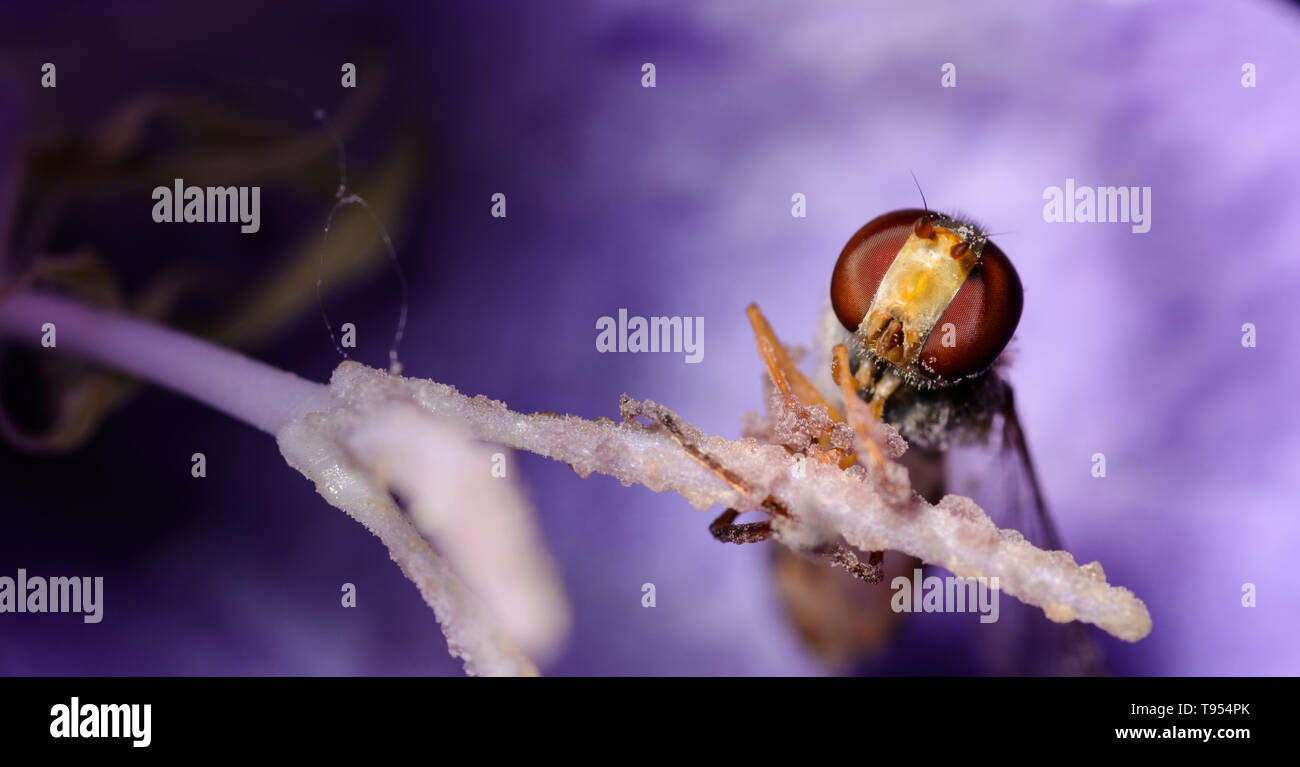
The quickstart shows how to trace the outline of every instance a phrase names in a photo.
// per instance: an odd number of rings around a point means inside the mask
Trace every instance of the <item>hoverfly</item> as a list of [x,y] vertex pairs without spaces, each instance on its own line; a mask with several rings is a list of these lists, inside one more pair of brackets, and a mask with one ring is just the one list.
[[[1000,374],[1003,353],[1018,326],[1023,306],[1023,287],[1014,266],[983,228],[959,216],[932,212],[926,208],[890,211],[871,220],[850,237],[833,269],[829,299],[815,348],[814,393],[832,408],[854,394],[869,405],[874,417],[894,426],[910,447],[901,462],[908,468],[915,489],[933,503],[946,493],[954,473],[949,458],[965,446],[996,447],[998,467],[985,466],[985,476],[1010,471],[1012,487],[993,503],[976,495],[1000,527],[1016,528],[1038,546],[1054,551],[1063,548],[1047,510],[1010,387]],[[817,655],[834,666],[865,658],[885,644],[902,617],[889,608],[890,589],[862,585],[859,580],[878,582],[887,573],[910,576],[920,562],[897,553],[873,552],[865,564],[841,550],[824,552],[841,571],[778,546],[773,548],[779,591],[795,628]],[[1030,611],[1012,617],[997,642],[992,667],[1005,673],[1100,673],[1099,654],[1080,625],[1052,625]],[[709,527],[720,541],[743,543],[766,539],[768,522],[736,524],[737,511],[729,509]],[[749,315],[770,373],[790,368],[785,351],[754,305]],[[833,368],[836,354],[847,364],[849,377]],[[1047,656],[1046,665],[1029,659]]]

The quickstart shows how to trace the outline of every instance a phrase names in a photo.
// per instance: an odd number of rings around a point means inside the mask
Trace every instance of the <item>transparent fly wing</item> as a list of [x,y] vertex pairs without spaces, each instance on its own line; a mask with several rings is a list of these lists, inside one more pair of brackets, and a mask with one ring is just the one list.
[[1036,546],[1048,550],[1063,549],[1061,538],[1047,505],[1044,491],[1039,481],[1027,440],[1014,403],[1014,396],[1010,386],[1004,384],[1003,404],[990,426],[986,440],[953,446],[948,451],[948,492],[969,496],[986,509],[999,528],[1017,530]]
[[[989,431],[987,444],[952,447],[948,452],[948,491],[970,496],[987,511],[999,528],[1016,530],[1041,549],[1064,550],[1061,536],[1048,508],[1045,491],[1040,482],[1010,386],[1006,386],[1003,404]],[[1011,599],[1001,599],[999,620],[978,633],[983,653],[992,669],[1008,674],[1100,675],[1107,674],[1103,654],[1091,628],[1077,622],[1058,624],[1047,619],[1042,611]]]

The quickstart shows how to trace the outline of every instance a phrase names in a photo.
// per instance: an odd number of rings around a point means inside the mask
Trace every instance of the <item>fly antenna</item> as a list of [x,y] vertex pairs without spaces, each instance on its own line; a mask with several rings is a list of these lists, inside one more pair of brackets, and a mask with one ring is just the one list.
[[915,173],[909,170],[910,173],[921,197],[924,209],[928,216],[930,212],[925,197]]

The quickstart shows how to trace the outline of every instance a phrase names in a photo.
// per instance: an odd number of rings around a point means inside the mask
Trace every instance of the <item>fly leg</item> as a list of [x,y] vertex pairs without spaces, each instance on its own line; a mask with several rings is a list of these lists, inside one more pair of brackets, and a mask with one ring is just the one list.
[[[798,404],[807,407],[823,405],[833,423],[843,422],[843,417],[822,395],[815,385],[798,370],[758,307],[752,303],[746,310],[754,332],[758,352],[776,389],[789,405]],[[774,536],[771,519],[759,522],[736,524],[740,511],[728,507],[709,527],[710,533],[720,542],[741,544],[765,541]],[[872,552],[865,563],[845,546],[838,544],[817,552],[829,559],[831,563],[868,582],[877,583],[883,579],[883,552]],[[739,491],[751,495],[742,480],[691,441],[669,418],[665,425],[678,443],[696,460],[721,477]],[[829,449],[829,434],[822,434],[820,440],[825,451],[817,455],[821,460],[836,460],[843,469],[854,463],[854,457],[836,449]],[[789,517],[790,511],[779,501],[769,495],[761,504],[773,517]],[[872,422],[869,410],[861,425],[865,429],[863,443],[875,451],[875,458],[881,465],[886,460],[868,434]],[[866,408],[855,396],[853,404]],[[847,361],[840,368],[847,374]]]
[[[784,400],[788,411],[798,414],[807,423],[807,409],[823,405],[832,424],[844,421],[837,409],[824,398],[816,386],[799,370],[755,303],[746,308],[755,338],[758,353],[776,389]],[[811,431],[817,436],[818,450],[809,453],[809,457],[828,462],[835,462],[845,469],[854,462],[843,450],[831,446],[830,429],[813,427]]]
[[871,429],[878,417],[874,409],[866,404],[860,399],[859,394],[869,383],[853,377],[850,373],[846,347],[841,343],[833,348],[832,376],[841,389],[849,424],[854,430],[860,444],[859,451],[865,450],[870,461],[870,465],[878,474],[883,470],[886,459],[871,434]]
[[838,412],[822,395],[815,385],[797,367],[756,304],[750,304],[746,311],[752,327],[759,353],[773,381],[784,397],[793,398],[806,407],[825,405],[832,421],[839,422],[843,420]]
[[835,546],[829,555],[832,564],[845,570],[856,577],[869,583],[880,583],[883,579],[883,569],[881,565],[884,555],[884,551],[875,551],[870,553],[867,562],[862,562],[858,556],[844,546]]
[[[805,408],[823,405],[832,423],[841,423],[845,419],[821,394],[813,383],[800,372],[756,305],[751,304],[746,311],[754,331],[759,354],[777,390],[790,406],[797,405]],[[687,425],[683,425],[671,411],[662,408],[639,414],[659,423],[690,457],[726,482],[742,496],[753,498],[755,493],[748,483],[699,445],[703,436]],[[742,511],[730,507],[709,525],[710,534],[721,542],[741,544],[766,541],[775,535],[772,525],[772,518],[789,518],[792,514],[783,502],[768,494],[759,506],[770,515],[768,520],[750,523],[735,523]],[[872,552],[865,563],[842,544],[816,552],[830,559],[831,563],[866,581],[874,583],[881,581],[883,552]],[[824,461],[833,461],[845,469],[854,462],[854,457],[830,445],[830,432],[819,435],[822,450],[810,455]],[[860,423],[867,438],[860,441],[874,450],[881,465],[886,460],[869,436],[872,421],[868,410],[867,418]],[[866,405],[854,397],[854,403],[866,410]],[[844,364],[841,369],[847,373],[848,367]],[[792,406],[793,412],[804,412]]]
[[761,542],[767,540],[772,536],[771,523],[767,521],[741,524],[734,524],[734,520],[738,517],[740,512],[733,508],[727,508],[709,527],[710,532],[719,542],[740,544]]
[[[871,384],[870,379],[856,378],[850,374],[845,344],[838,344],[833,348],[832,376],[840,387],[845,404],[845,414],[858,439],[860,461],[862,457],[861,451],[865,450],[868,464],[877,478],[884,479],[887,460],[870,432],[883,407],[883,398],[880,402],[880,408],[864,403],[859,396],[860,392]],[[883,550],[870,552],[868,563],[863,566],[853,553],[841,548],[832,555],[832,562],[858,577],[873,583],[879,582],[884,576],[880,567],[884,554]],[[858,372],[867,369],[865,364]]]
[[[672,439],[694,460],[722,479],[743,496],[752,497],[756,494],[748,483],[699,445],[698,436],[687,430],[673,413],[664,407],[653,411],[640,413],[664,427]],[[773,535],[770,521],[740,524],[733,523],[741,512],[733,508],[727,508],[709,527],[710,533],[721,542],[742,544],[765,541]],[[759,505],[772,516],[788,517],[791,513],[784,504],[769,494]]]

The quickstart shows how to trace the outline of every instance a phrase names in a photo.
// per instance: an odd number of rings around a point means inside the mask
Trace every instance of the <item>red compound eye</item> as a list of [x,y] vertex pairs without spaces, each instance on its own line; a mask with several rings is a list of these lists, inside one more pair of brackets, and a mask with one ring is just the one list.
[[1005,254],[990,241],[984,245],[980,261],[970,274],[932,330],[919,356],[922,369],[935,378],[950,382],[980,373],[992,364],[1010,340],[1018,324],[1023,306],[1023,288],[1017,273]]
[[926,211],[918,209],[905,209],[884,214],[872,220],[857,231],[844,247],[832,274],[831,285],[832,307],[842,325],[851,332],[856,330],[872,304],[881,280],[920,218],[927,217]]
[[[922,374],[939,382],[953,382],[981,372],[993,362],[1009,342],[1018,324],[1023,306],[1023,289],[1017,273],[1003,252],[990,241],[983,246],[980,262],[967,278],[930,333],[918,359]],[[850,331],[856,330],[872,304],[880,282],[910,234],[925,237],[931,233],[933,225],[925,210],[905,209],[884,214],[867,223],[846,244],[833,271],[830,290],[833,310],[843,326]]]

